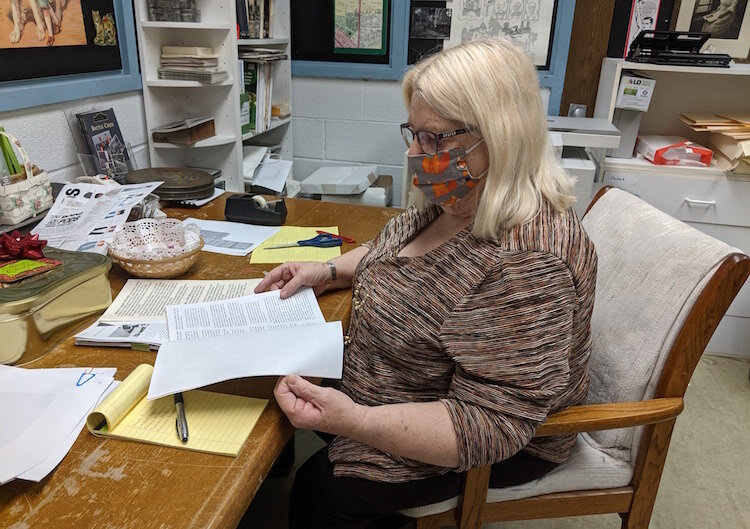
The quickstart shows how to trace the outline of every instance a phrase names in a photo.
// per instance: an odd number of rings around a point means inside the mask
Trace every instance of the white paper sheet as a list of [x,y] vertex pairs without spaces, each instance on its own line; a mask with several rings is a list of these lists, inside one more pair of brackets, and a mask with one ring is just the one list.
[[244,377],[298,374],[302,376],[341,378],[343,357],[342,322],[330,322],[323,324],[260,331],[249,334],[237,334],[163,343],[158,353],[147,397],[149,400],[227,380]]
[[268,150],[268,147],[261,146],[243,145],[243,177],[246,182],[251,182],[255,171],[258,166],[263,160]]
[[99,319],[100,322],[141,322],[166,321],[165,307],[169,305],[187,304],[229,299],[251,295],[261,278],[237,280],[163,280],[129,279],[111,305]]
[[262,243],[279,231],[279,227],[259,226],[234,222],[202,220],[191,218],[183,220],[184,224],[192,223],[197,225],[201,232],[201,237],[204,241],[203,251],[238,256],[245,256]]
[[[92,407],[87,411],[73,430],[63,444],[59,445],[52,453],[42,461],[16,478],[30,481],[39,482],[57,467],[70,450],[78,437],[81,431],[85,425],[88,414],[106,398],[112,391],[118,387],[121,382],[114,379],[104,392]],[[114,376],[114,368],[112,368],[112,376]]]
[[264,187],[280,193],[283,189],[292,168],[293,162],[288,160],[267,159],[257,167],[252,179],[252,185]]
[[0,422],[3,426],[0,433],[0,485],[28,472],[36,476],[42,469],[37,466],[48,467],[66,444],[78,426],[113,381],[114,369],[43,369],[37,370],[0,366]]
[[306,288],[289,298],[281,301],[278,290],[242,298],[208,303],[167,307],[167,315],[171,338],[189,338],[162,344],[157,357],[147,399],[151,399],[235,378],[255,376],[295,374],[339,379],[342,373],[343,345],[341,322],[326,323],[312,289]]
[[63,187],[46,217],[31,231],[42,239],[47,240],[49,246],[68,250],[93,252],[103,254],[107,254],[107,242],[113,238],[116,231],[126,222],[132,208],[158,187],[163,182],[152,182],[144,184],[137,184],[118,186],[107,186],[94,184],[70,183]]
[[166,309],[170,341],[179,340],[196,339],[222,335],[250,333],[263,330],[321,324],[326,323],[312,288],[306,288],[286,299],[280,299],[279,291],[272,291],[246,297],[200,304],[169,306]]
[[213,193],[211,197],[205,199],[195,200],[189,200],[179,201],[179,205],[185,205],[195,207],[199,207],[204,205],[212,201],[220,196],[224,194],[225,190],[220,188],[215,188]]

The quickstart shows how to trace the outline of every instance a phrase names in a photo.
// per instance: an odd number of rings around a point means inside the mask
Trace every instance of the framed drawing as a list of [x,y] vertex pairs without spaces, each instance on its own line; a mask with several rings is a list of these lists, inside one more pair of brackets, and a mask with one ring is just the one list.
[[708,32],[712,34],[706,45],[706,49],[711,48],[714,53],[726,53],[735,58],[746,59],[750,51],[750,10],[748,10],[748,0],[682,0],[680,7],[676,26],[676,30]]
[[9,9],[0,13],[0,72],[0,111],[13,110],[26,107],[94,96],[140,88],[132,4],[121,0],[8,0]]

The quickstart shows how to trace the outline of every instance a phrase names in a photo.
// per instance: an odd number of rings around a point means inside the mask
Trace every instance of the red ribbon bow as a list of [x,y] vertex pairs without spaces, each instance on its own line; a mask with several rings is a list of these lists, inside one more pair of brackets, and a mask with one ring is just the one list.
[[31,259],[39,259],[44,257],[43,250],[47,243],[47,240],[40,240],[38,234],[32,235],[28,234],[24,235],[17,231],[10,233],[4,233],[0,235],[0,260],[20,259],[24,258]]

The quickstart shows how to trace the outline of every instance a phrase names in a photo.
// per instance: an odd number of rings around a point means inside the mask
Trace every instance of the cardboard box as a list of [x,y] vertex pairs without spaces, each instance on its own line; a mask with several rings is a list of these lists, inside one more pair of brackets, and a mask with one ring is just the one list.
[[627,75],[622,74],[616,100],[615,108],[640,111],[644,112],[648,110],[655,86],[655,80],[633,74]]
[[339,203],[365,205],[387,207],[391,202],[393,190],[393,177],[390,175],[380,175],[364,192],[355,195],[329,194],[321,194],[321,200],[323,201]]

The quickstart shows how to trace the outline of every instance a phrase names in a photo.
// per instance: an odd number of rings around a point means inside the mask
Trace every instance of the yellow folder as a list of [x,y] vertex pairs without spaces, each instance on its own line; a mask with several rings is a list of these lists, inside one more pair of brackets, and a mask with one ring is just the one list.
[[97,436],[124,439],[224,455],[236,456],[265,408],[267,400],[196,390],[183,393],[185,412],[188,424],[189,440],[185,444],[178,439],[175,425],[176,409],[173,396],[147,401],[146,396],[154,367],[142,363],[87,416],[87,426],[90,432]]

